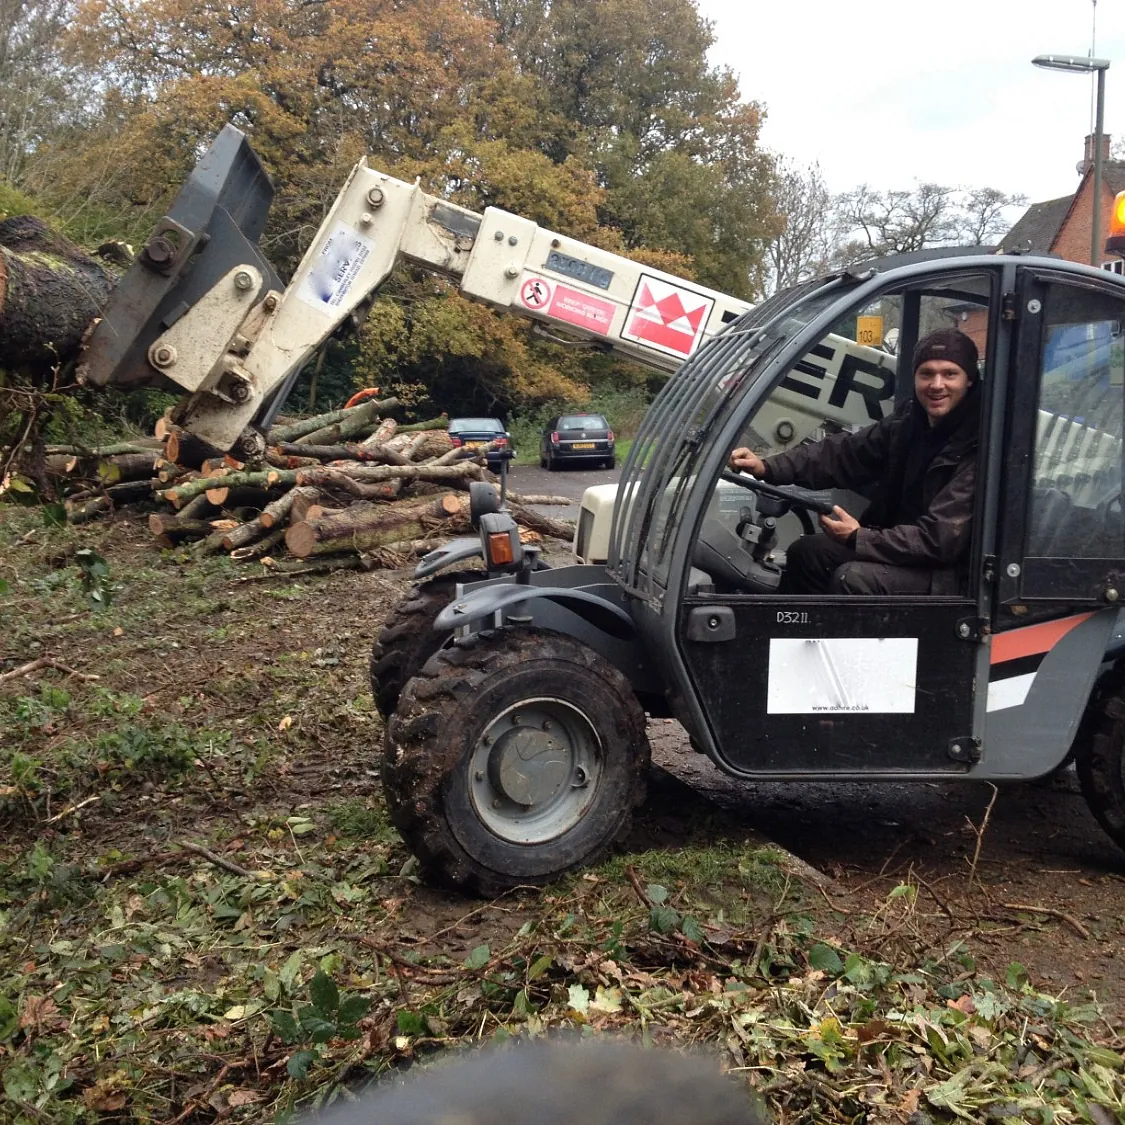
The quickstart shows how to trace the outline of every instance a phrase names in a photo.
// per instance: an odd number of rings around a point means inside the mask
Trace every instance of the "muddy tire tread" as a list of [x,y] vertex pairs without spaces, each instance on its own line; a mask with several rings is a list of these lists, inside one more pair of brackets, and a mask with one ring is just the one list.
[[481,570],[444,573],[414,586],[409,593],[388,615],[373,647],[369,664],[370,686],[377,710],[385,720],[394,712],[405,684],[441,642],[441,637],[432,636],[431,624],[439,611],[448,603],[458,582],[483,579],[487,575]]
[[[384,744],[382,782],[392,822],[428,873],[461,889],[488,895],[500,893],[516,885],[541,885],[600,859],[631,827],[633,809],[643,803],[651,754],[642,710],[626,677],[596,653],[569,637],[545,630],[522,627],[476,633],[436,652],[403,691],[398,708],[388,724]],[[478,694],[484,681],[497,672],[558,658],[579,660],[621,697],[615,734],[629,750],[628,787],[621,822],[612,837],[574,863],[543,877],[512,877],[486,868],[465,852],[451,830],[442,805],[445,781],[458,764],[460,746],[441,733],[457,723],[460,710]]]
[[1125,772],[1122,767],[1125,756],[1125,669],[1118,668],[1108,674],[1098,687],[1080,727],[1074,751],[1076,770],[1083,795],[1092,813],[1106,832],[1120,847],[1125,848]]

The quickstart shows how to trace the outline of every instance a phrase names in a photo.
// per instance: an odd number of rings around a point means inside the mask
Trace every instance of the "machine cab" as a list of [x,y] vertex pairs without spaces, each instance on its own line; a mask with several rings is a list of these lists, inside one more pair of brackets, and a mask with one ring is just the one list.
[[[1125,381],[1125,284],[1105,273],[1056,261],[973,255],[962,252],[806,284],[759,305],[683,367],[652,408],[624,470],[609,567],[638,601],[637,622],[664,658],[677,709],[696,742],[726,770],[743,776],[1026,777],[1046,773],[1064,759],[1110,640],[1125,572],[1125,530],[1121,499]],[[730,450],[743,445],[766,458],[869,428],[912,406],[914,345],[929,332],[954,327],[972,339],[981,355],[972,408],[979,420],[968,544],[929,578],[913,572],[909,593],[802,593],[785,580],[790,550],[804,536],[823,535],[817,514],[838,505],[861,521],[880,486],[873,480],[819,481],[815,494],[769,490],[728,470]]]

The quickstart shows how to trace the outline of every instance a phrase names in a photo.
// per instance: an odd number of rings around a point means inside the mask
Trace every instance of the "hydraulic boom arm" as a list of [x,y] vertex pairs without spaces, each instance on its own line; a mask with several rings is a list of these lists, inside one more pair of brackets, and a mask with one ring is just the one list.
[[[176,423],[220,450],[261,451],[265,430],[299,371],[344,321],[362,314],[398,262],[409,261],[454,280],[463,295],[534,320],[546,329],[669,372],[751,306],[743,302],[539,227],[529,220],[493,207],[478,215],[360,163],[353,169],[287,288],[283,288],[257,247],[273,188],[242,134],[228,125],[212,145],[118,288],[86,345],[82,373],[94,385],[136,385],[165,378],[188,393],[175,412]],[[875,367],[894,363],[885,353],[871,353]]]

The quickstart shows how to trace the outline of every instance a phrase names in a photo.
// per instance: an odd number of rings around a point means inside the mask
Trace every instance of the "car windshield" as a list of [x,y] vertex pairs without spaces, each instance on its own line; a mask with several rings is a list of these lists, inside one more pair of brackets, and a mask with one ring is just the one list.
[[463,430],[484,431],[502,431],[504,427],[498,419],[492,418],[461,418],[452,420],[449,424],[449,431],[454,432]]
[[559,417],[558,430],[574,430],[607,429],[607,423],[604,417],[596,414],[586,414],[582,415],[572,415]]

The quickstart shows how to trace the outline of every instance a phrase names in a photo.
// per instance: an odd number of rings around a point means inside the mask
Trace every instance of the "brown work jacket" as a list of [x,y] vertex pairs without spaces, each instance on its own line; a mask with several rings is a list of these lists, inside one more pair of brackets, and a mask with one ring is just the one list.
[[970,394],[971,403],[925,468],[922,486],[923,514],[913,522],[885,526],[897,506],[908,447],[928,422],[921,406],[911,399],[886,418],[856,433],[842,433],[766,458],[766,481],[776,484],[798,484],[811,489],[844,488],[875,494],[861,518],[855,545],[858,560],[901,566],[949,570],[949,582],[935,582],[933,593],[953,592],[958,586],[958,574],[966,564],[971,538],[980,412],[975,391]]

